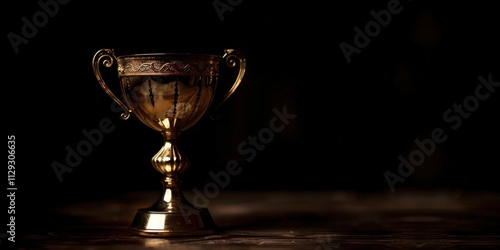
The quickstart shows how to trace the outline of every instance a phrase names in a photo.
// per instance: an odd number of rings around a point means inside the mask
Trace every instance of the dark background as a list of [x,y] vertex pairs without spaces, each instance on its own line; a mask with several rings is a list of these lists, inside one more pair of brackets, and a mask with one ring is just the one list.
[[[499,152],[499,88],[454,131],[443,119],[443,113],[474,93],[480,75],[499,82],[499,9],[490,1],[400,1],[403,11],[392,16],[390,21],[348,64],[339,46],[342,41],[353,45],[354,27],[364,28],[367,23],[374,20],[369,11],[386,10],[388,1],[337,1],[331,2],[255,1],[245,0],[224,13],[221,21],[211,1],[142,1],[106,3],[98,1],[70,1],[58,10],[27,44],[21,44],[16,54],[6,36],[10,31],[20,35],[23,15],[30,18],[41,9],[36,1],[11,1],[4,4],[4,44],[3,83],[6,102],[4,119],[7,135],[16,135],[16,175],[18,210],[21,214],[46,205],[114,195],[122,192],[160,189],[160,176],[150,164],[150,159],[162,146],[162,137],[133,118],[123,122],[111,107],[112,101],[100,87],[94,75],[91,64],[94,53],[103,48],[114,48],[117,55],[152,52],[202,52],[222,55],[225,48],[238,48],[247,58],[247,71],[241,86],[221,108],[217,120],[204,119],[183,134],[179,144],[194,163],[183,176],[185,188],[202,187],[211,180],[209,172],[223,171],[227,162],[234,159],[241,163],[243,171],[232,178],[226,189],[265,190],[307,190],[346,189],[364,191],[389,191],[384,172],[389,171],[398,174],[399,155],[405,156],[414,149],[414,140],[429,138],[433,128],[443,128],[448,137],[405,182],[396,184],[396,190],[408,188],[448,188],[464,190],[500,190],[495,168],[500,167]],[[111,119],[115,127],[72,172],[64,174],[61,183],[50,165],[55,161],[65,163],[66,146],[74,147],[85,138],[81,131],[95,129],[104,118]],[[281,111],[285,106],[288,113],[297,115],[252,161],[247,162],[237,149],[239,144],[268,127],[274,108]],[[117,84],[117,79],[107,78],[109,85]]]

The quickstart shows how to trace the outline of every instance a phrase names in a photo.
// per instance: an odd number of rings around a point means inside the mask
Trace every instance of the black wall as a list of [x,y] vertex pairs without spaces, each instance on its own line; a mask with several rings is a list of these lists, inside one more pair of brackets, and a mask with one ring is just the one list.
[[[475,95],[482,76],[487,81],[500,82],[499,65],[498,7],[491,2],[421,1],[336,1],[327,3],[282,1],[233,1],[234,7],[224,0],[210,1],[121,1],[113,4],[96,1],[62,1],[43,18],[43,8],[35,1],[5,3],[3,69],[5,106],[4,119],[7,135],[16,135],[16,183],[19,188],[19,202],[56,202],[110,195],[125,191],[160,188],[160,175],[150,166],[150,159],[161,147],[162,137],[136,120],[122,121],[111,107],[112,101],[99,86],[92,70],[91,62],[95,52],[102,48],[114,48],[117,55],[152,52],[197,52],[222,54],[225,48],[237,48],[247,57],[247,71],[241,86],[221,108],[217,120],[204,119],[183,134],[178,143],[194,163],[183,176],[185,188],[202,187],[215,179],[209,172],[222,173],[230,160],[238,162],[243,171],[231,177],[226,189],[351,189],[363,191],[391,190],[383,174],[393,173],[394,189],[443,187],[448,188],[500,190],[495,172],[499,166],[499,85],[480,89],[481,96]],[[114,127],[87,155],[59,180],[53,169],[54,161],[66,165],[67,150],[87,139],[82,130],[90,131],[99,128],[99,122],[108,119]],[[289,122],[282,131],[271,130],[270,123],[277,116],[274,110],[289,113]],[[259,147],[247,147],[243,155],[237,146],[259,136],[267,136]],[[32,21],[37,15],[38,29],[23,31],[24,17]],[[23,36],[17,54],[9,38],[13,34]],[[413,172],[398,167],[413,154]],[[343,43],[353,45],[349,63],[341,48]],[[372,37],[357,37],[356,27],[363,31],[369,25]],[[224,20],[220,19],[213,2],[226,4],[227,10],[221,10]],[[110,85],[116,83],[112,73],[106,73]],[[427,142],[425,151],[414,142]],[[382,18],[377,22],[371,11]]]

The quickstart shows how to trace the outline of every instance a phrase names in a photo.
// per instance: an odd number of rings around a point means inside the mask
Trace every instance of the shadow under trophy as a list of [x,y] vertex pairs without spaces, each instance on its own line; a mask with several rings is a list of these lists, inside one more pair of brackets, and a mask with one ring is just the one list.
[[[179,174],[188,168],[190,162],[177,146],[177,141],[181,133],[195,124],[208,113],[214,99],[219,79],[219,63],[224,60],[229,69],[240,70],[235,72],[236,78],[227,92],[222,98],[217,107],[228,99],[240,84],[245,73],[246,65],[246,59],[239,51],[232,49],[226,49],[223,55],[181,53],[156,53],[115,56],[114,49],[101,49],[95,53],[92,64],[94,73],[101,87],[124,111],[121,115],[122,119],[126,120],[132,115],[151,129],[160,132],[164,139],[164,143],[160,150],[152,157],[151,162],[154,168],[163,175],[163,190],[159,199],[151,207],[138,209],[130,228],[140,235],[157,237],[201,235],[213,234],[216,230],[216,226],[207,208],[194,207],[185,197],[180,189]],[[104,81],[100,71],[101,66],[110,67],[116,63],[122,95],[122,99],[118,98]]]

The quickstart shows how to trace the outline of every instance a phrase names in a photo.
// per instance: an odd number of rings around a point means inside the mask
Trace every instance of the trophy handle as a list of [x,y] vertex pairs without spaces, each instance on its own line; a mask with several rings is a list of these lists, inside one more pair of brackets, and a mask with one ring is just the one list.
[[113,65],[116,60],[116,56],[114,54],[114,49],[102,49],[97,51],[93,58],[93,70],[96,77],[100,85],[103,89],[124,111],[121,115],[122,120],[127,120],[130,116],[132,110],[127,106],[118,98],[116,96],[111,90],[102,78],[99,65],[101,61],[104,66],[109,68]]
[[[239,71],[235,81],[232,86],[226,94],[219,103],[213,110],[214,113],[230,96],[231,96],[238,87],[240,84],[242,80],[246,70],[246,59],[243,55],[242,53],[237,50],[233,49],[225,49],[224,51],[225,53],[222,58],[225,59],[226,63],[230,68],[234,68],[238,66],[239,66]],[[209,115],[211,116],[213,120],[214,119],[213,115]]]

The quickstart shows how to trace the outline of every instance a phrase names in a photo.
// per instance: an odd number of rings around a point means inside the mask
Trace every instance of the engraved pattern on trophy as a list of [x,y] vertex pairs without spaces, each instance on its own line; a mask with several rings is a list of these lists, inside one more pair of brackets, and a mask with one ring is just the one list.
[[[157,73],[162,75],[169,74],[183,74],[187,75],[190,74],[201,75],[199,74],[217,75],[219,63],[215,61],[210,61],[202,63],[196,62],[185,62],[177,60],[167,61],[167,62],[159,60],[149,60],[145,57],[143,61],[119,62],[118,69],[119,74],[124,75],[129,74],[138,75],[142,73],[149,75]],[[213,60],[218,60],[218,58],[210,58]]]

